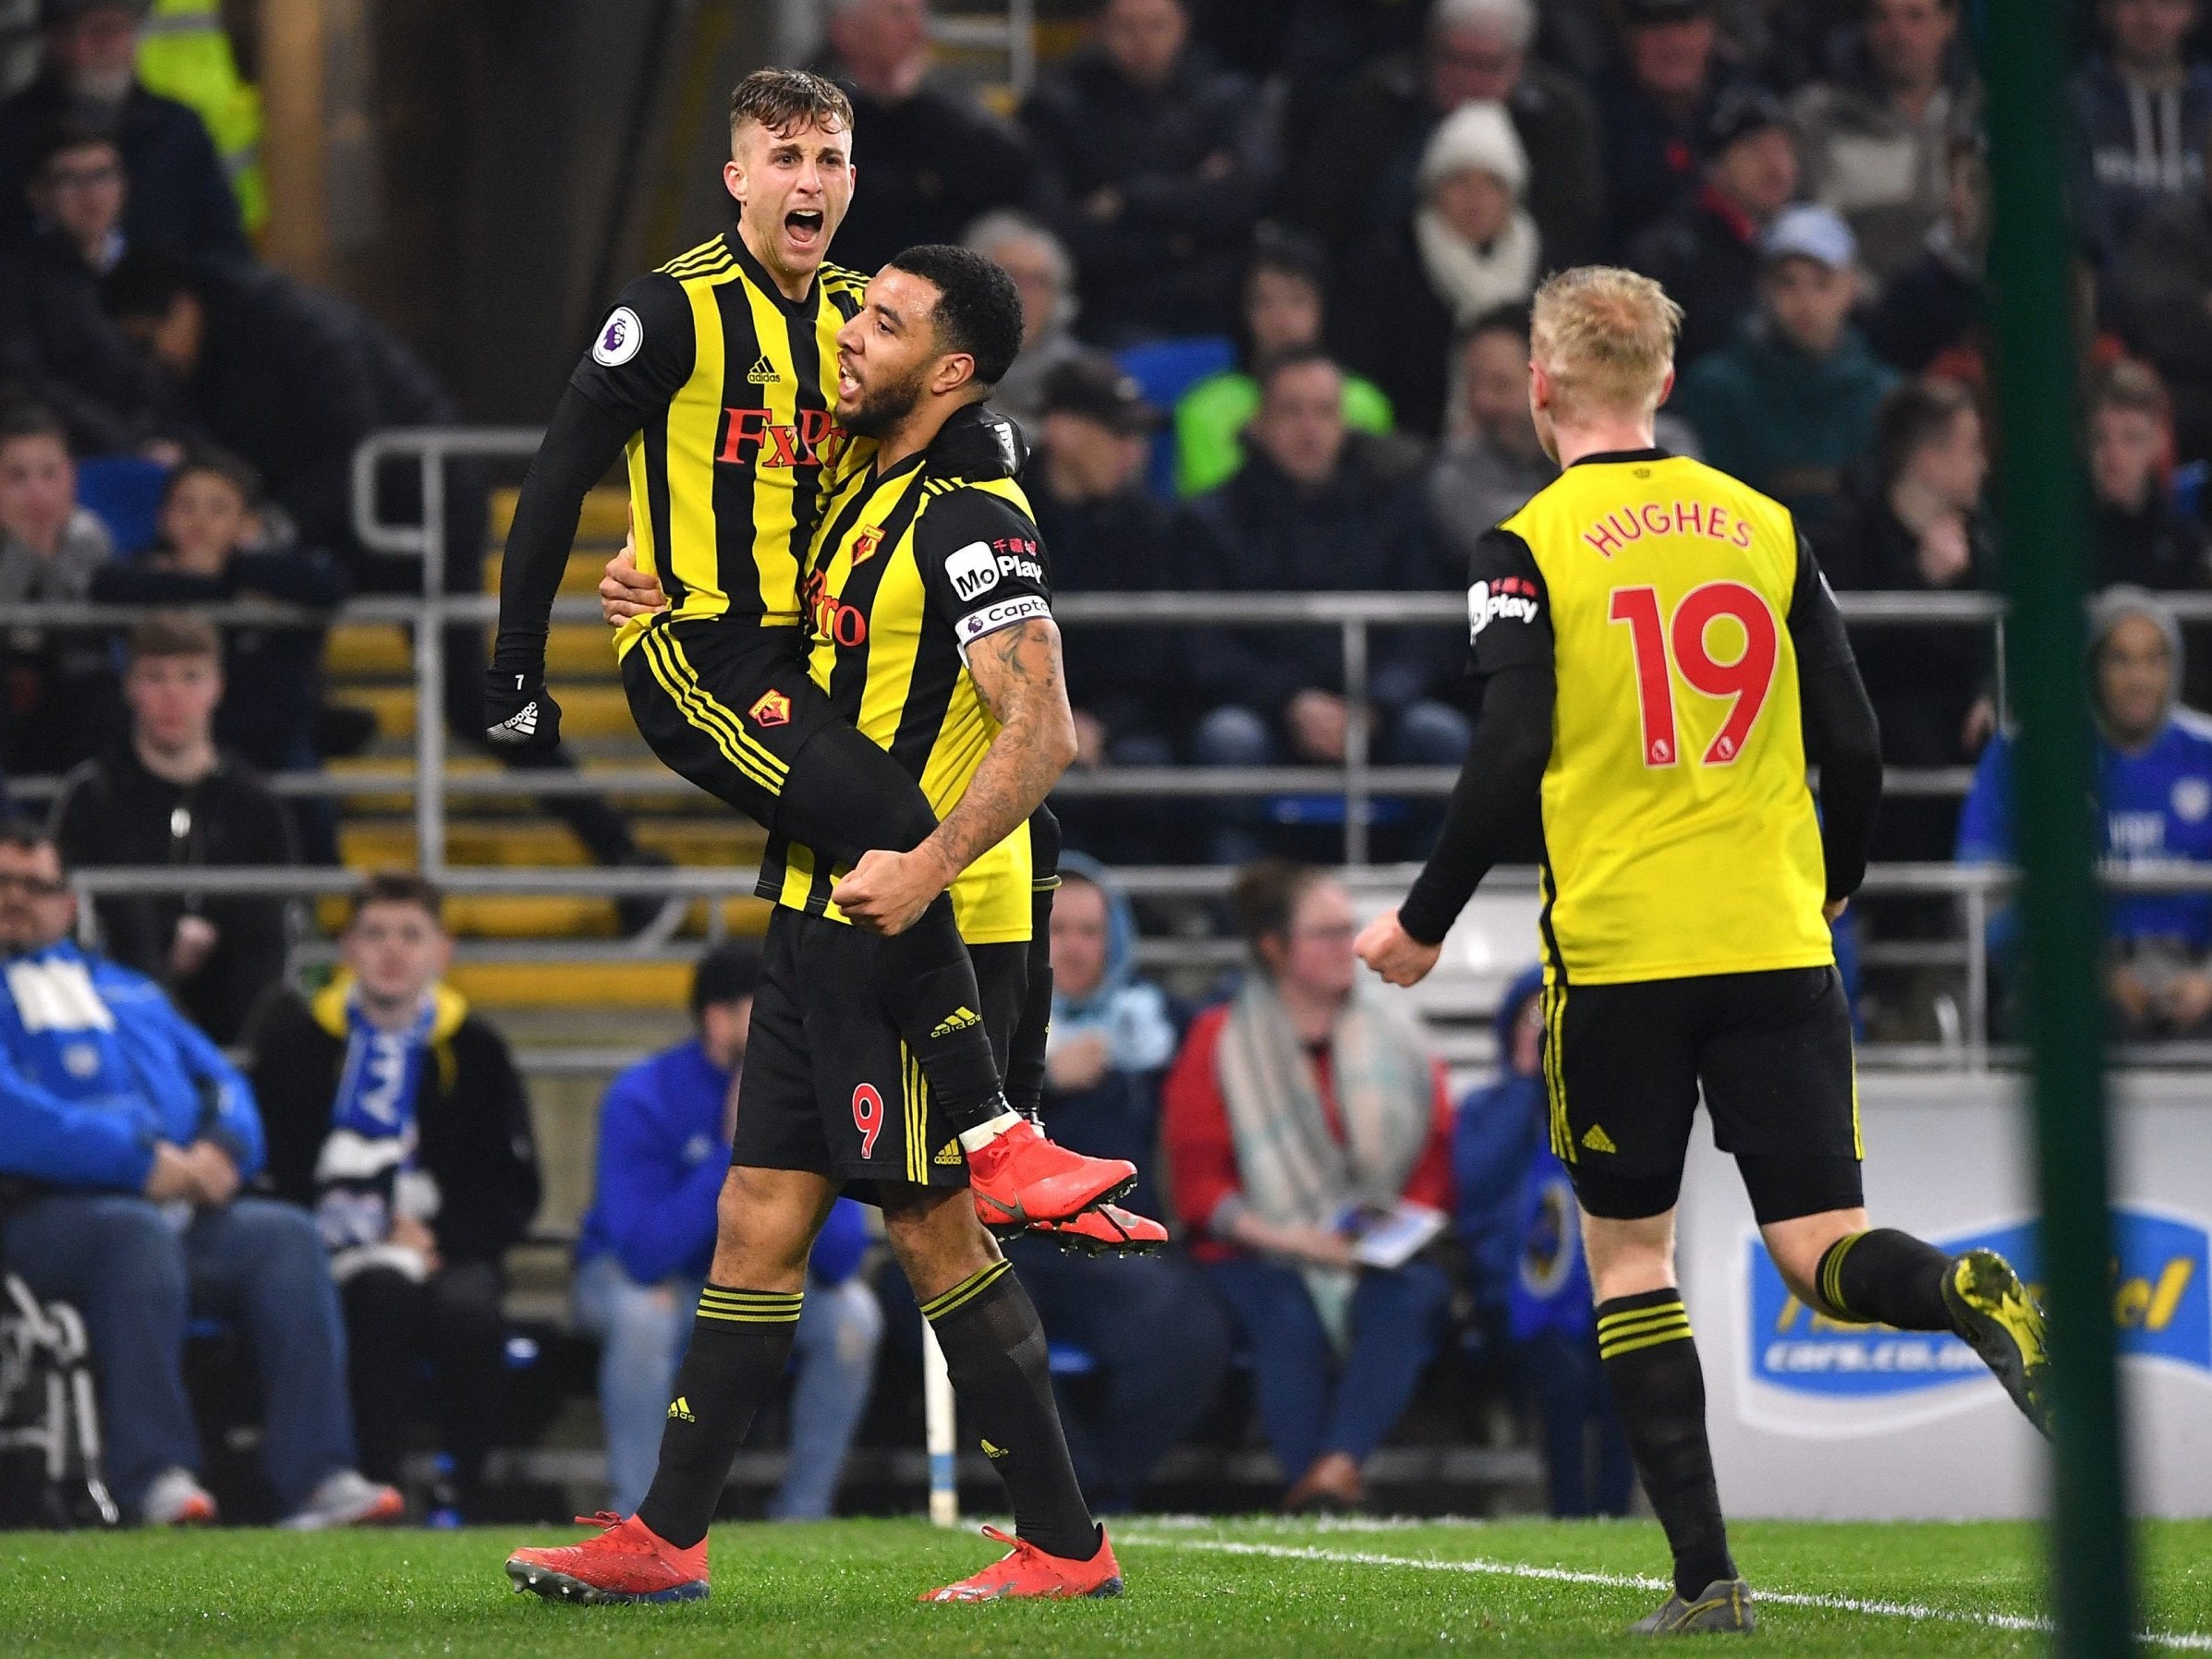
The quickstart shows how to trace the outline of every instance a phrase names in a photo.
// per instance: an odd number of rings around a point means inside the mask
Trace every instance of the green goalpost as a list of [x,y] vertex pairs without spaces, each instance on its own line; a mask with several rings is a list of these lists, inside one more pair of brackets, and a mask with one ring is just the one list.
[[2011,612],[2008,629],[2009,679],[2021,728],[2016,773],[2022,909],[2027,941],[2025,1022],[2034,1065],[2033,1097],[2056,1416],[2049,1539],[2058,1653],[2074,1659],[2132,1653],[2135,1609],[2109,1266],[2112,1257],[2107,1112],[2103,1085],[2102,930],[2089,800],[2092,783],[2084,608],[2088,565],[2077,397],[2075,256],[2067,216],[2069,126],[2063,87],[2070,8],[2049,0],[1984,0],[1980,17],[1993,196],[1988,315],[2000,442],[1998,485]]

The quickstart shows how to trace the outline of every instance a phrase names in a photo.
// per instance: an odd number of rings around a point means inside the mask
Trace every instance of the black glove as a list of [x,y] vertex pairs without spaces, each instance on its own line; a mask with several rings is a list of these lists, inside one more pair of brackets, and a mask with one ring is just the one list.
[[493,745],[528,749],[552,748],[559,743],[561,709],[545,686],[542,652],[529,653],[503,648],[496,650],[486,678],[487,738]]

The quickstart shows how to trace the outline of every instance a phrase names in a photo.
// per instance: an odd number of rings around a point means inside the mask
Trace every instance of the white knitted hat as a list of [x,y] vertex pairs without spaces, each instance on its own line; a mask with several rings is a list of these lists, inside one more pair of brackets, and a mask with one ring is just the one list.
[[1424,192],[1440,179],[1462,171],[1481,170],[1498,178],[1517,200],[1523,195],[1527,171],[1525,153],[1510,117],[1501,103],[1477,101],[1460,106],[1439,125],[1424,151],[1419,170],[1419,183]]

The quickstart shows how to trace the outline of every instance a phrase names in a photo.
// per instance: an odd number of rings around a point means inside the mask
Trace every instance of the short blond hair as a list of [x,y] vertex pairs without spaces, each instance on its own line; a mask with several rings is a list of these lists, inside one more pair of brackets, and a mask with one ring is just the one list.
[[1683,312],[1655,280],[1626,269],[1585,265],[1551,274],[1537,288],[1532,306],[1531,356],[1551,380],[1554,415],[1571,419],[1599,414],[1648,414],[1658,406],[1671,363]]

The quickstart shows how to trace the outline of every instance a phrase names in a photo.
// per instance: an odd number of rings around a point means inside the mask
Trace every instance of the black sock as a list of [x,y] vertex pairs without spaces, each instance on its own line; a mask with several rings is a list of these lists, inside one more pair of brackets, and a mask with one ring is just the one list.
[[950,893],[941,894],[911,929],[881,940],[877,978],[878,995],[923,1073],[932,1100],[955,1133],[976,1127],[1006,1110],[999,1070],[981,1012],[981,999],[972,962],[958,932]]
[[1815,1280],[1821,1300],[1836,1316],[1854,1322],[1885,1324],[1902,1330],[1934,1331],[1952,1328],[1942,1288],[1953,1260],[1938,1248],[1896,1229],[1878,1229],[1845,1236],[1832,1244],[1821,1258]]
[[1596,1308],[1600,1356],[1621,1413],[1636,1470],[1673,1551],[1675,1590],[1685,1598],[1695,1597],[1712,1583],[1738,1577],[1728,1545],[1707,1434],[1705,1387],[1692,1333],[1678,1290],[1671,1288],[1603,1301]]
[[654,1479],[637,1514],[654,1533],[678,1548],[689,1548],[706,1535],[738,1448],[760,1403],[781,1381],[792,1350],[804,1293],[750,1291],[710,1285],[703,1291],[690,1341],[677,1373]]
[[1054,1556],[1087,1561],[1097,1553],[1100,1538],[1075,1475],[1051,1387],[1044,1332],[1035,1308],[1008,1263],[1001,1260],[921,1304],[943,1350],[952,1382],[1010,1496],[1017,1535]]
[[1039,806],[1029,821],[1032,860],[1032,937],[1027,951],[1025,1002],[1011,1041],[1005,1081],[1005,1095],[1012,1108],[1036,1118],[1040,1107],[1053,990],[1050,935],[1053,901],[1060,880],[1058,866],[1061,840],[1058,819],[1047,807]]

